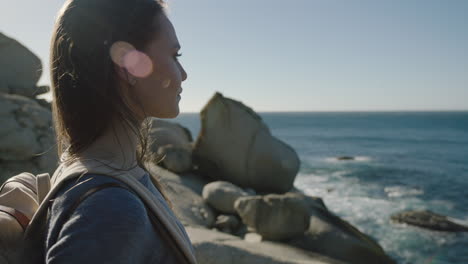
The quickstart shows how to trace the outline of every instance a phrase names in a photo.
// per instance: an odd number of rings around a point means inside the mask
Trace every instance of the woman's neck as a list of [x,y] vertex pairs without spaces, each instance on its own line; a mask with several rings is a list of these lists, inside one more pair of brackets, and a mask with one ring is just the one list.
[[117,167],[117,169],[129,169],[137,166],[136,150],[138,141],[138,137],[132,129],[122,121],[115,120],[111,122],[110,127],[94,142],[79,155],[80,157],[107,161]]

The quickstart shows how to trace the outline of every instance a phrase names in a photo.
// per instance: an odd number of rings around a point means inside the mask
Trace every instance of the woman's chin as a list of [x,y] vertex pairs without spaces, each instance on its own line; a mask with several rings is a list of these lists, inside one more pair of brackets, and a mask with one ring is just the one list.
[[165,117],[161,117],[164,118],[175,118],[179,115],[180,111],[178,106],[176,106],[176,108],[172,111],[166,114]]
[[147,116],[151,116],[151,117],[167,119],[170,118],[176,118],[179,114],[180,113],[179,102],[175,102],[173,106],[169,107],[166,107],[162,109],[154,109],[153,111],[149,111],[147,112]]
[[179,114],[180,112],[178,108],[176,112],[171,118],[176,118]]

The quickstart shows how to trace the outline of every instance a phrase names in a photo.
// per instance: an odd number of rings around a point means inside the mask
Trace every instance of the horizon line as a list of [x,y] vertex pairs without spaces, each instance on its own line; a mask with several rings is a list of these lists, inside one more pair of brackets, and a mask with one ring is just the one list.
[[[445,110],[435,109],[433,110],[315,110],[287,111],[289,110],[283,111],[276,110],[272,111],[253,111],[259,113],[412,113],[429,113],[452,112],[468,112],[468,109],[461,109]],[[192,114],[190,113],[197,114],[202,111],[181,111],[180,114]]]

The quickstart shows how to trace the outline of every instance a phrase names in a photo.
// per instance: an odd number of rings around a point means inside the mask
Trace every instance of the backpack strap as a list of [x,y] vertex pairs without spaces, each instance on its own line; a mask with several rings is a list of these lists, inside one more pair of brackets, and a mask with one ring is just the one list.
[[50,176],[48,173],[44,173],[36,176],[37,194],[38,203],[40,204],[44,199],[49,191],[51,187],[50,180]]

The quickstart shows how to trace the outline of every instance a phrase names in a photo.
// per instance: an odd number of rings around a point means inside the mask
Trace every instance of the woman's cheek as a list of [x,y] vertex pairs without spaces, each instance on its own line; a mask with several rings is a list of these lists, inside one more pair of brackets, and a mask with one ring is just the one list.
[[167,78],[163,80],[162,83],[162,88],[166,89],[170,87],[172,82],[171,79]]
[[158,64],[157,71],[155,72],[157,80],[159,81],[160,85],[161,88],[166,89],[170,87],[173,82],[170,73],[170,69],[171,65],[167,62]]

